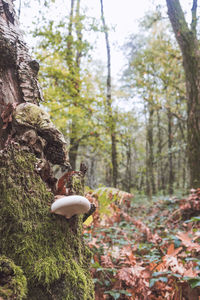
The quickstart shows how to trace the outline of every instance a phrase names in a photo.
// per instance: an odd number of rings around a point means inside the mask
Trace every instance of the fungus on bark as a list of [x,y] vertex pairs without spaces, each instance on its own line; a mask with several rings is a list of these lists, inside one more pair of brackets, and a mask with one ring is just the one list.
[[51,206],[51,210],[53,213],[58,214],[64,216],[68,219],[75,215],[87,213],[90,209],[91,205],[88,199],[82,196],[78,195],[73,195],[69,196],[62,196],[57,199]]
[[[74,215],[79,214],[83,214],[83,222],[96,210],[96,206],[92,203],[89,202],[87,198],[83,197],[84,193],[84,177],[87,171],[86,165],[82,162],[80,166],[80,171],[70,171],[65,173],[59,178],[56,186],[55,199],[66,199],[62,202],[57,202],[58,200],[52,204],[52,212],[55,212],[55,209],[57,209],[57,206],[63,205],[62,210],[60,214],[66,216],[66,218],[70,218]],[[72,201],[73,203],[68,203],[68,201]],[[71,200],[75,198],[74,202]]]

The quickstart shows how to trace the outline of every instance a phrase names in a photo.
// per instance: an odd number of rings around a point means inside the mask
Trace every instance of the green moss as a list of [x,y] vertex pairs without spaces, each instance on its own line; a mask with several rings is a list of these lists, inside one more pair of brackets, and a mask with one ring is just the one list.
[[23,274],[23,272],[20,267],[16,266],[13,261],[4,256],[0,256],[0,297],[3,297],[3,299],[18,299],[18,300],[22,299],[26,296],[27,290],[27,283],[26,278]]
[[34,128],[48,128],[48,126],[54,127],[53,123],[50,121],[50,117],[48,113],[38,106],[34,104],[30,103],[26,103],[26,104],[23,103],[17,107],[14,113],[14,118],[17,122],[18,124],[31,127]]
[[82,176],[84,175],[79,175],[79,172],[75,173],[71,178],[72,182],[71,185],[73,192],[73,194],[84,195],[84,180]]
[[33,155],[12,148],[0,156],[0,234],[1,238],[0,251],[0,255],[5,255],[11,259],[21,267],[27,279],[28,287],[28,294],[27,299],[51,299],[90,300],[94,299],[93,290],[93,285],[88,268],[90,263],[91,256],[90,252],[82,240],[82,217],[74,217],[69,221],[62,216],[51,214],[50,207],[54,197],[47,189],[45,184],[34,170],[36,159]]

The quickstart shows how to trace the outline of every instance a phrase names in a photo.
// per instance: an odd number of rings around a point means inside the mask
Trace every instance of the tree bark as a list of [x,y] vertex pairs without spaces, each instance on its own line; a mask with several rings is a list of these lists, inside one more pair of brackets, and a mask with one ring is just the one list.
[[193,0],[192,15],[192,20],[190,29],[185,19],[183,11],[180,4],[179,0],[166,0],[168,9],[168,14],[178,43],[182,53],[183,63],[185,74],[186,81],[187,99],[187,112],[188,116],[187,121],[187,138],[188,156],[190,175],[190,187],[197,188],[200,186],[200,58],[199,43],[197,39],[196,31],[197,19],[196,15],[197,5],[197,0]]
[[17,19],[16,19],[12,1],[10,0],[0,0],[0,128],[0,148],[3,148],[8,135],[8,131],[3,130],[3,128],[6,117],[4,113],[6,106],[13,107],[22,102],[29,102],[37,104],[43,98],[37,80],[37,75],[39,68],[38,63],[31,58],[25,43],[24,43]]
[[[13,7],[13,0],[0,0],[0,125],[0,138],[1,142],[0,161],[0,267],[0,299],[19,299],[40,300],[55,299],[90,300],[94,299],[94,289],[89,270],[91,255],[90,251],[84,243],[82,236],[82,222],[83,216],[75,216],[68,220],[61,216],[52,214],[50,210],[51,205],[54,200],[54,189],[55,180],[49,163],[67,164],[67,156],[65,148],[65,142],[61,133],[56,129],[48,118],[46,113],[40,109],[37,105],[42,98],[37,78],[39,66],[37,62],[32,60],[25,45],[16,17]],[[74,193],[83,194],[83,175],[80,171],[76,177],[71,178],[70,184]],[[26,115],[29,110],[35,114]]]

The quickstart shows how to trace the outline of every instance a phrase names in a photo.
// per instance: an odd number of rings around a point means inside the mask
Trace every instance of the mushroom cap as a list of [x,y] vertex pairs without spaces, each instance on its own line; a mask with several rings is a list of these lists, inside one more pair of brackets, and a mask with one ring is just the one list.
[[65,196],[55,201],[51,206],[51,210],[53,213],[65,216],[68,220],[70,218],[74,215],[79,214],[83,214],[89,211],[91,205],[88,199],[82,196],[76,195],[72,195],[70,196]]

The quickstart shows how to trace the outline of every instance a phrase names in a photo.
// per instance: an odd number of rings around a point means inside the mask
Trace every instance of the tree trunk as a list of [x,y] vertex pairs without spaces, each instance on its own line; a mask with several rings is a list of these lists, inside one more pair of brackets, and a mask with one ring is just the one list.
[[[1,238],[0,245],[0,299],[24,299],[35,300],[60,299],[85,300],[94,299],[93,285],[89,270],[91,255],[90,251],[84,243],[82,236],[82,216],[75,216],[68,220],[64,216],[55,215],[50,212],[50,207],[54,199],[54,193],[55,179],[52,173],[49,161],[53,164],[67,165],[67,156],[65,148],[65,143],[61,134],[53,125],[48,118],[46,113],[37,106],[38,102],[42,98],[37,79],[37,74],[39,67],[37,62],[32,60],[23,41],[11,0],[0,0],[0,90],[0,134],[1,140],[0,163],[0,234]],[[82,174],[70,181],[75,193],[83,194]]]
[[125,180],[126,186],[125,184],[126,188],[126,191],[130,193],[131,191],[131,186],[132,174],[131,170],[132,171],[131,154],[131,140],[129,137],[127,142],[126,149],[126,173]]
[[174,32],[182,53],[186,81],[188,117],[187,122],[187,138],[188,156],[190,175],[190,187],[197,188],[200,186],[200,58],[199,43],[197,39],[196,29],[197,23],[197,18],[196,14],[197,8],[197,0],[193,0],[192,15],[192,20],[190,28],[186,22],[183,11],[180,4],[179,0],[166,0],[168,9],[168,13]]
[[186,171],[187,167],[186,169],[187,163],[187,161],[185,156],[183,156],[183,160],[182,167],[183,171],[182,172],[182,187],[183,191],[185,189],[187,189],[186,184]]
[[110,129],[111,143],[111,147],[112,167],[112,176],[113,186],[116,187],[117,185],[118,172],[117,151],[116,130],[115,119],[113,115],[112,106],[111,85],[111,61],[110,48],[108,34],[108,30],[105,22],[103,4],[103,0],[100,0],[101,8],[101,16],[104,30],[106,43],[107,57],[107,89],[106,102],[108,117],[108,128]]
[[111,138],[112,150],[112,172],[113,182],[113,186],[115,187],[117,186],[118,172],[117,157],[116,136],[115,130],[112,134]]
[[186,143],[185,130],[186,132],[185,127],[186,127],[184,122],[181,121],[183,120],[178,120],[178,124],[182,138],[182,140],[184,144],[182,151],[180,149],[181,159],[181,164],[180,162],[182,169],[182,184],[181,186],[184,191],[187,187],[186,186],[186,176],[188,163],[187,160],[187,155],[185,147]]
[[164,171],[163,166],[162,149],[162,136],[160,120],[160,114],[158,110],[157,113],[157,121],[158,139],[157,153],[157,157],[158,163],[157,164],[158,172],[157,170],[158,176],[158,190],[162,190],[164,193],[165,188]]
[[156,190],[155,191],[155,186],[154,169],[154,157],[153,144],[154,146],[153,139],[153,118],[154,110],[151,106],[151,104],[148,104],[149,114],[149,116],[147,128],[147,168],[149,185],[150,191],[151,189],[150,195],[155,194]]
[[97,186],[97,179],[95,175],[96,175],[95,173],[97,161],[98,154],[95,150],[95,152],[90,152],[89,157],[88,165],[89,164],[88,170],[87,183],[87,187],[88,185],[91,189],[95,189]]
[[1,126],[0,135],[0,148],[3,148],[8,135],[8,130],[4,130],[1,128],[6,126],[6,113],[3,113],[7,107],[13,107],[17,104],[23,102],[31,102],[37,104],[42,98],[39,86],[36,78],[39,68],[37,61],[32,60],[28,53],[28,49],[23,41],[21,32],[19,28],[18,21],[16,20],[12,2],[11,0],[4,1],[0,0],[0,128]]
[[[69,94],[74,101],[78,103],[80,96],[80,92],[81,88],[80,83],[81,83],[80,76],[80,66],[82,53],[81,41],[82,43],[82,36],[80,22],[80,0],[71,0],[71,6],[69,22],[68,28],[67,47],[67,53],[66,60],[68,67],[70,76],[69,87]],[[72,119],[70,137],[69,159],[74,171],[76,167],[76,162],[78,151],[80,138],[78,134],[77,126],[75,120]],[[74,45],[74,40],[72,32],[73,28],[73,24],[75,27],[78,45],[75,50],[73,49]],[[74,9],[76,3],[75,20],[74,22]]]
[[107,186],[111,186],[112,184],[112,170],[110,166],[111,165],[107,163],[106,165],[105,176],[105,185]]
[[148,136],[148,132],[147,134],[148,128],[147,117],[147,113],[146,104],[145,106],[145,119],[146,135],[145,147],[146,153],[146,172],[145,176],[146,182],[146,193],[151,201],[152,198],[152,192],[149,175],[149,153]]
[[176,182],[176,188],[178,189],[180,188],[180,184],[181,172],[180,174],[181,170],[181,151],[179,148],[177,155],[177,167],[175,167],[176,173],[175,171],[174,178],[174,182]]
[[172,130],[172,114],[169,108],[167,113],[168,117],[168,161],[169,169],[168,186],[168,191],[170,195],[173,194],[173,185],[174,179],[173,164],[173,160],[172,147],[173,143]]
[[76,168],[76,163],[78,151],[79,146],[79,142],[78,140],[71,137],[70,140],[69,158],[70,163],[73,170],[77,169]]

